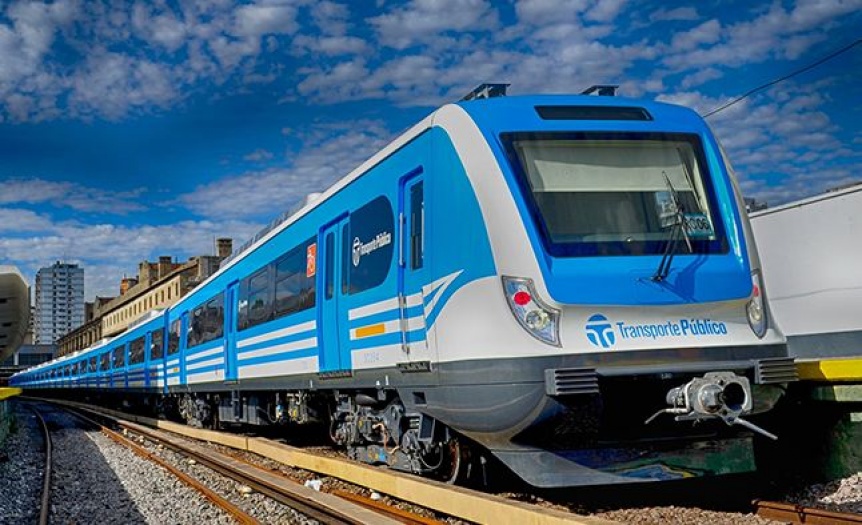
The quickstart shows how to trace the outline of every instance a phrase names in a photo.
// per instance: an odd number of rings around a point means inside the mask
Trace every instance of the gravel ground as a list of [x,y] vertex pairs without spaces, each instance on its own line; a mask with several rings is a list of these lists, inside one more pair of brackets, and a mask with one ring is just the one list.
[[32,524],[38,520],[44,464],[44,445],[39,421],[33,413],[18,402],[11,401],[11,412],[14,418],[15,431],[11,434],[0,452],[0,523],[17,524]]
[[782,523],[771,520],[764,519],[752,514],[710,511],[701,509],[672,506],[665,507],[652,507],[632,509],[624,509],[594,514],[594,516],[629,524],[647,525],[698,524],[723,525],[735,525],[739,524],[752,525],[778,525]]
[[862,514],[862,471],[852,476],[828,483],[811,485],[789,496],[788,501],[805,506],[825,509],[838,512]]
[[54,476],[52,482],[52,510],[51,519],[52,523],[193,524],[205,523],[222,524],[234,523],[233,519],[168,473],[105,437],[99,432],[82,429],[78,421],[62,411],[45,407],[40,408],[51,430],[54,447]]
[[249,514],[264,523],[271,524],[315,524],[318,522],[309,519],[293,509],[259,493],[205,467],[179,453],[155,444],[148,440],[139,436],[134,436],[135,441],[182,471],[190,475],[221,495]]

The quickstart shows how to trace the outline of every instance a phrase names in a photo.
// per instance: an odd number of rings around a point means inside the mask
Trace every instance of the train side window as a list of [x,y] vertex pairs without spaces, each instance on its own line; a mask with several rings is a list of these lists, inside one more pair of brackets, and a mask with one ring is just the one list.
[[181,327],[181,320],[177,319],[171,323],[169,330],[168,337],[168,346],[167,351],[168,355],[176,354],[179,350],[180,345]]
[[334,233],[331,232],[327,234],[325,241],[325,297],[327,300],[332,298],[334,293]]
[[161,359],[164,354],[164,346],[163,344],[164,334],[162,329],[161,329],[150,332],[151,343],[150,352],[150,359],[152,360]]
[[102,354],[101,353],[99,370],[104,371],[108,371],[111,367],[110,363],[111,361],[111,357],[110,352],[106,352]]
[[410,188],[410,239],[411,269],[418,269],[422,268],[424,261],[424,190],[423,188],[424,182],[420,181]]
[[93,356],[89,358],[89,372],[95,372],[98,370],[97,363],[97,356]]
[[275,288],[274,317],[277,318],[314,307],[315,302],[315,279],[313,274],[309,275],[308,249],[313,243],[313,238],[295,248],[283,256],[275,265]]
[[124,346],[120,346],[112,349],[112,356],[113,368],[120,368],[125,366],[125,350]]
[[145,340],[144,335],[140,337],[135,339],[130,343],[129,348],[129,365],[139,364],[143,362],[144,358]]
[[191,348],[201,343],[199,335],[199,331],[204,309],[203,304],[190,312],[186,333],[186,348]]
[[350,258],[349,286],[350,294],[355,294],[378,286],[386,280],[392,265],[394,246],[393,242],[394,218],[392,207],[388,198],[380,196],[353,212],[350,217],[350,252],[343,255]]
[[223,336],[224,311],[224,293],[222,292],[209,300],[204,304],[198,307],[193,310],[189,324],[189,329],[187,335],[187,347],[193,347],[213,340]]
[[242,330],[270,320],[272,315],[272,279],[269,266],[265,266],[250,276],[243,279],[239,287],[240,291],[238,306],[238,329]]

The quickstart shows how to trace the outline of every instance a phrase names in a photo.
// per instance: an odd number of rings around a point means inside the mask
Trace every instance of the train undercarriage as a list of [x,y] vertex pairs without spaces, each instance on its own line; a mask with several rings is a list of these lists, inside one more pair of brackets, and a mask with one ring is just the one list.
[[549,488],[639,482],[749,472],[756,469],[754,439],[773,440],[760,415],[770,411],[784,392],[780,384],[751,384],[745,374],[726,372],[659,374],[594,378],[589,389],[563,390],[567,383],[555,382],[555,390],[542,383],[512,382],[502,387],[477,384],[425,390],[389,388],[293,390],[261,390],[153,393],[82,391],[86,401],[180,421],[192,426],[212,429],[249,427],[302,444],[334,443],[355,460],[459,484],[484,485],[501,466],[531,486]]
[[263,392],[255,393],[223,393],[173,394],[149,398],[136,408],[153,412],[162,417],[181,421],[191,426],[214,429],[236,427],[246,425],[284,427],[288,436],[302,427],[323,428],[335,445],[343,448],[351,459],[370,464],[380,465],[457,484],[480,483],[487,477],[486,468],[488,460],[469,439],[459,435],[432,417],[407,409],[395,392],[335,392],[310,394],[302,391],[282,393]]

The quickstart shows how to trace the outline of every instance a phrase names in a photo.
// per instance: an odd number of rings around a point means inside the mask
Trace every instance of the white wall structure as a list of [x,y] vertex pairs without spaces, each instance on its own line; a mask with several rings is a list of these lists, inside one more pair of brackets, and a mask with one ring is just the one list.
[[15,352],[22,343],[28,328],[30,305],[29,289],[26,281],[17,268],[10,266],[0,266],[0,363]]
[[58,261],[50,267],[42,268],[37,272],[35,283],[35,293],[34,344],[53,344],[61,337],[84,323],[84,269],[74,264],[62,263]]
[[792,353],[799,357],[862,355],[862,184],[751,214],[751,221],[763,266],[766,290],[774,318],[788,337]]

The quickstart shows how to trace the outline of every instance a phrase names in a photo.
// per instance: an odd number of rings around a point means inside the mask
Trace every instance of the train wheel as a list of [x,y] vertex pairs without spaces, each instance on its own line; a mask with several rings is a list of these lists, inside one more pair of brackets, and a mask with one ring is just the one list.
[[449,484],[458,485],[468,485],[475,476],[475,461],[470,448],[463,438],[454,437],[447,442],[449,443],[443,445],[443,463],[438,471],[443,481]]

